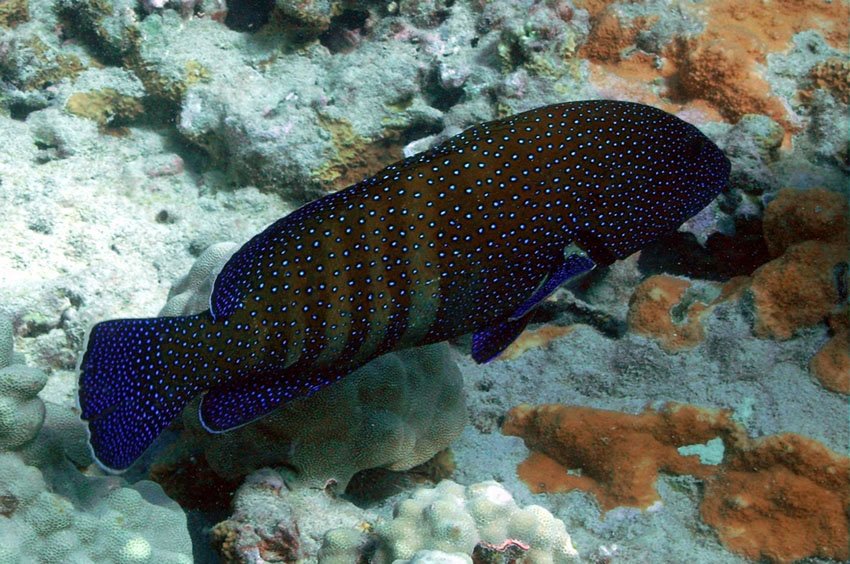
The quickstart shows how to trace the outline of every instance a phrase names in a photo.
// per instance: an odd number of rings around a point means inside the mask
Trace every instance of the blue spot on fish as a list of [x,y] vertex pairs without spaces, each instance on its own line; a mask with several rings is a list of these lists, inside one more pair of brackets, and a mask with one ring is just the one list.
[[295,399],[311,395],[385,352],[473,333],[473,358],[482,363],[499,354],[524,329],[537,304],[561,284],[631,254],[674,230],[705,206],[726,186],[730,164],[721,151],[692,125],[655,108],[627,102],[587,101],[553,105],[472,127],[432,149],[389,166],[371,178],[302,207],[252,238],[230,259],[216,279],[207,313],[185,317],[104,321],[92,329],[80,367],[79,402],[95,457],[104,468],[117,472],[130,466],[193,398],[202,395],[200,417],[210,432],[223,432],[248,423]]

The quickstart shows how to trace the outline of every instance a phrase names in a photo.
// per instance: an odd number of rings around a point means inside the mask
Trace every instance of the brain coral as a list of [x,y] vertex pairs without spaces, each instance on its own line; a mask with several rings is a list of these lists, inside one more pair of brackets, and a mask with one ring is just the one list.
[[[424,462],[449,445],[460,433],[466,421],[461,375],[444,343],[384,355],[310,398],[295,402],[245,427],[220,435],[209,435],[200,426],[195,405],[184,412],[184,441],[177,451],[203,451],[210,466],[222,478],[235,478],[264,466],[287,465],[295,470],[291,483],[322,485],[330,479],[342,490],[357,471],[370,468],[406,470]],[[207,308],[214,277],[236,248],[233,243],[218,243],[202,253],[188,274],[174,286],[162,315],[178,315],[198,312]]]

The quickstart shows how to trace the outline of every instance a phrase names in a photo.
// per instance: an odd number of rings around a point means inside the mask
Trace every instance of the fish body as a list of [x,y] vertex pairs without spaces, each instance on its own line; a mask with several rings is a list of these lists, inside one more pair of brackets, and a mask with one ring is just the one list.
[[432,149],[393,164],[372,177],[300,208],[255,236],[232,257],[215,280],[209,311],[193,316],[105,321],[92,328],[80,368],[79,403],[95,456],[104,468],[117,471],[127,468],[196,395],[204,394],[199,414],[206,429],[218,433],[243,425],[298,397],[307,396],[386,352],[473,333],[473,357],[481,363],[495,356],[521,333],[538,303],[567,280],[631,254],[676,228],[706,205],[726,186],[730,165],[721,151],[693,126],[663,111],[639,104],[610,101],[586,101],[553,105],[472,127]]

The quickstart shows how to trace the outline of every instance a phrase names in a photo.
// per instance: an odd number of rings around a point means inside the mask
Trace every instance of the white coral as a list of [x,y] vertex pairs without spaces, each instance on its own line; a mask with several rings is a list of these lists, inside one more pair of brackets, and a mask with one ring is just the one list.
[[[577,562],[578,556],[563,522],[540,506],[519,507],[505,488],[495,481],[488,481],[466,487],[446,479],[434,488],[420,488],[409,498],[396,507],[394,519],[376,526],[373,534],[377,549],[372,561],[378,564],[402,561],[407,562],[423,562],[434,561],[434,554],[427,551],[439,551],[463,561],[464,556],[471,557],[477,546],[482,551],[503,552],[513,549],[521,552],[522,562],[530,564]],[[351,557],[357,546],[365,546],[362,536],[341,534],[337,529],[326,534],[319,560],[322,564],[338,563],[342,554]]]

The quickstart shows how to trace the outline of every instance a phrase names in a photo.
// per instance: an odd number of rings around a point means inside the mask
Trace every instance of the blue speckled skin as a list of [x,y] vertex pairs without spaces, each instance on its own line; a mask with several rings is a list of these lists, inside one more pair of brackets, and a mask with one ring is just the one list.
[[477,361],[486,361],[510,343],[526,324],[535,304],[558,284],[590,268],[623,258],[675,229],[710,202],[726,185],[730,163],[718,148],[694,127],[661,110],[637,104],[611,101],[586,101],[547,106],[505,119],[475,126],[433,149],[390,166],[369,179],[306,205],[254,237],[231,258],[215,281],[209,312],[187,317],[105,321],[93,327],[80,370],[79,401],[96,457],[107,470],[126,469],[195,396],[204,393],[200,416],[209,431],[219,432],[240,426],[293,399],[311,394],[385,352],[475,332],[473,354]]

